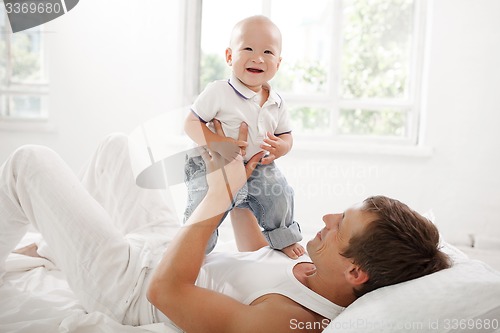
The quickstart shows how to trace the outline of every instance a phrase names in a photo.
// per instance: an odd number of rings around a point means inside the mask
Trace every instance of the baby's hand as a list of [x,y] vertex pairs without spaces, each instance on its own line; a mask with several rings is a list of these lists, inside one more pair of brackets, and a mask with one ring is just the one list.
[[267,138],[263,139],[264,143],[259,147],[270,153],[262,159],[261,164],[269,164],[278,158],[286,154],[290,149],[289,144],[284,140],[274,134],[267,132]]
[[293,244],[280,250],[284,253],[290,258],[292,259],[296,259],[304,254],[305,254],[305,249],[298,243]]

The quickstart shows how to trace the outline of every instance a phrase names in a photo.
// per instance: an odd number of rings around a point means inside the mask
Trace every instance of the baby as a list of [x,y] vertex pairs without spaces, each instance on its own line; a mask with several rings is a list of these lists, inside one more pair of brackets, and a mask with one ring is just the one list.
[[[227,140],[234,142],[241,147],[245,162],[261,151],[267,152],[248,180],[246,186],[237,193],[234,211],[250,210],[256,218],[269,245],[294,259],[305,253],[304,248],[298,243],[302,238],[299,225],[293,219],[293,191],[273,161],[288,153],[292,147],[293,141],[289,117],[282,99],[268,84],[278,70],[281,62],[281,33],[277,26],[265,16],[252,16],[237,23],[233,29],[229,46],[226,50],[226,62],[232,69],[232,74],[229,80],[216,81],[209,84],[192,105],[192,111],[185,120],[185,131],[197,145],[207,145],[212,149],[217,151],[217,143]],[[199,175],[206,172],[204,162],[201,156],[189,155],[186,162],[186,183],[188,187],[188,204],[184,215],[186,221],[207,192],[206,178]],[[237,139],[241,123],[246,123],[248,128],[248,140],[244,141]],[[212,122],[215,118],[220,121],[226,138],[216,134]],[[207,248],[207,253],[212,250],[217,240],[217,232],[215,232]],[[239,213],[238,218],[244,217],[245,213]]]

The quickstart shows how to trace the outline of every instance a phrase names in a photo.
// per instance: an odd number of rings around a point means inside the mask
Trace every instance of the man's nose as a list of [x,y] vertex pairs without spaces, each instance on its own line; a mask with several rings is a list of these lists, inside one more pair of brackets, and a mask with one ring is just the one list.
[[341,217],[342,214],[327,214],[323,216],[323,220],[325,224],[325,225],[330,226],[333,224],[338,222]]

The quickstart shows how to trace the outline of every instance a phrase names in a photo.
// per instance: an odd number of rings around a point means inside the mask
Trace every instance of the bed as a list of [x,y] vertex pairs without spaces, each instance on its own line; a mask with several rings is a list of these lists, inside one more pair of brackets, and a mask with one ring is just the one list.
[[[466,254],[450,244],[444,244],[444,249],[453,259],[455,263],[452,268],[411,281],[377,290],[362,297],[355,302],[331,323],[323,322],[324,332],[500,332],[500,272],[482,261],[469,258]],[[48,260],[11,253],[7,261],[7,273],[4,284],[0,289],[0,332],[90,332],[94,333],[105,332],[114,333],[179,332],[174,328],[161,323],[137,327],[121,325],[102,313],[96,312],[87,313],[79,303],[66,283],[64,274]],[[223,231],[227,238],[217,245],[216,251],[234,251],[234,244],[227,232]],[[18,246],[40,241],[42,237],[35,232],[29,232]],[[290,331],[311,323],[290,322]]]
[[[360,298],[346,309],[343,313],[330,323],[324,322],[321,327],[326,332],[481,332],[500,332],[500,253],[500,249],[494,248],[482,253],[468,251],[474,257],[496,263],[496,269],[480,260],[472,259],[454,246],[443,242],[443,248],[453,259],[455,264],[452,268],[408,282],[379,289]],[[125,326],[98,312],[87,313],[75,297],[65,280],[64,274],[48,260],[11,253],[7,260],[7,273],[4,279],[4,285],[0,287],[0,333],[13,332],[23,333],[34,332],[117,333],[178,332],[177,328],[160,323],[137,327]],[[173,138],[152,137],[151,133],[164,134],[166,121],[159,121],[155,119],[132,133],[130,137],[137,143],[135,151],[131,151],[136,157],[135,174],[138,182],[158,184],[154,174],[142,173],[152,165],[155,172],[158,161],[163,161],[165,156],[178,156],[179,146],[169,149],[163,145],[155,146],[155,142],[174,142]],[[214,251],[236,251],[229,221],[221,226],[221,237]],[[23,238],[18,247],[42,240],[40,235],[33,230]],[[290,322],[290,331],[305,327],[311,323]],[[182,207],[186,194],[171,195],[181,201],[172,203],[177,207]],[[303,230],[305,240],[311,239],[317,230]],[[180,175],[167,175],[172,180]],[[168,174],[160,171],[160,177]],[[182,163],[173,158],[171,162]]]

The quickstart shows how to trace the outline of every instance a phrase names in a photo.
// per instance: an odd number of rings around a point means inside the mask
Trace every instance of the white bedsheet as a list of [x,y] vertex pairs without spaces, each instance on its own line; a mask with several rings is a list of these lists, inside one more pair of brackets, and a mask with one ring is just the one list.
[[[17,272],[9,273],[5,283],[0,289],[1,308],[0,321],[0,332],[100,332],[170,332],[163,324],[157,324],[139,327],[124,326],[114,321],[100,312],[86,313],[80,305],[66,283],[62,272],[55,270],[49,270],[44,267],[37,267],[25,272]],[[32,260],[26,260],[34,265],[38,264]]]
[[[399,322],[410,323],[412,319],[421,323],[436,317],[442,320],[468,318],[488,303],[491,310],[478,320],[500,320],[500,272],[493,270],[484,264],[467,258],[463,253],[451,247],[452,253],[460,265],[451,270],[398,285],[380,289],[363,297],[349,307],[333,322],[326,328],[325,332],[380,332],[393,333],[402,331],[397,327],[362,326],[366,323],[387,323],[395,320]],[[102,313],[96,312],[86,313],[66,283],[64,274],[55,267],[48,260],[12,254],[7,259],[8,272],[0,289],[0,333],[15,332],[29,333],[34,332],[119,333],[180,332],[174,328],[161,323],[135,327],[121,325]],[[217,246],[219,250],[234,249],[234,241],[227,241]],[[29,233],[24,239],[20,246],[28,244],[37,238],[37,234]],[[431,332],[472,332],[476,330],[448,330],[443,326]],[[420,327],[404,331],[419,332],[428,331]],[[480,330],[482,332],[500,332],[496,329]],[[447,293],[455,293],[448,301]],[[459,284],[461,280],[464,284],[464,291]],[[479,281],[487,282],[480,285]]]
[[[134,327],[122,325],[100,312],[87,313],[80,304],[66,282],[64,274],[49,261],[41,258],[34,258],[12,253],[7,260],[7,273],[4,279],[4,285],[0,287],[0,333],[70,332],[79,333],[140,333],[157,332],[168,333],[179,331],[162,323]],[[38,238],[37,234],[28,233],[19,246],[27,244]]]

